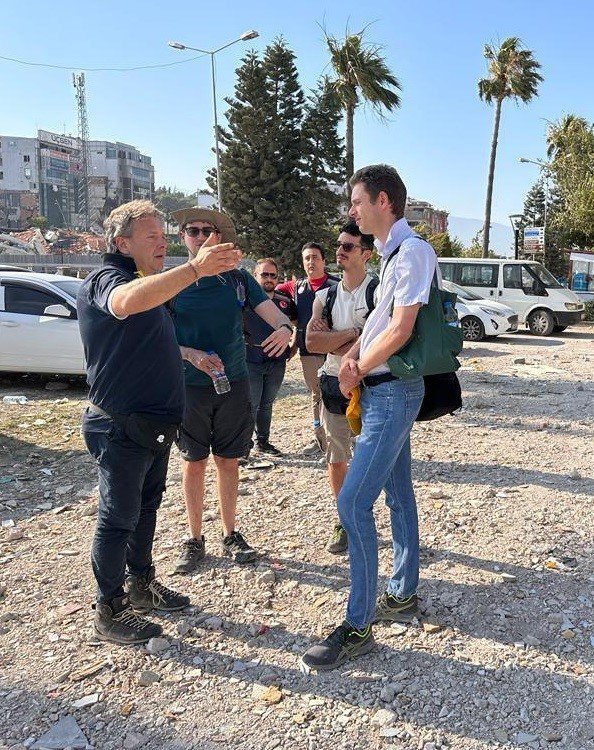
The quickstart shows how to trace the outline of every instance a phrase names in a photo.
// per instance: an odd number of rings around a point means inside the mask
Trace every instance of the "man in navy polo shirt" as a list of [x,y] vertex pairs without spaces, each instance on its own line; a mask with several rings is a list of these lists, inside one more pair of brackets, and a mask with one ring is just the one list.
[[81,285],[77,305],[79,323],[87,365],[90,404],[83,416],[82,433],[90,454],[97,460],[99,475],[99,509],[92,551],[92,565],[98,588],[94,625],[97,638],[125,645],[145,642],[163,632],[161,627],[136,614],[153,610],[176,611],[188,605],[190,600],[157,582],[151,555],[157,512],[165,486],[170,444],[185,407],[182,362],[170,314],[163,304],[178,292],[202,277],[230,270],[237,264],[240,255],[232,244],[216,245],[213,237],[188,262],[162,274],[167,243],[163,232],[162,215],[150,201],[132,201],[113,210],[104,223],[108,248],[101,267],[92,272]]
[[[255,426],[257,452],[278,456],[282,454],[270,441],[270,434],[273,404],[284,378],[287,360],[292,356],[290,343],[278,357],[269,356],[262,348],[262,342],[273,332],[273,328],[249,307],[244,308],[244,330],[252,409]],[[275,290],[278,277],[278,267],[274,258],[264,258],[257,261],[253,274],[267,296],[276,306],[283,313],[290,319],[292,324],[297,323],[297,308],[291,298]]]

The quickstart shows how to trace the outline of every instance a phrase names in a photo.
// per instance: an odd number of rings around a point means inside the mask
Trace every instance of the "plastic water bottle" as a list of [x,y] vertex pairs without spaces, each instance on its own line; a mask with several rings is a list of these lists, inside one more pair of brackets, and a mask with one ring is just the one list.
[[446,322],[449,326],[458,327],[459,325],[458,315],[455,307],[452,301],[448,299],[446,299],[443,304],[444,311],[444,315]]
[[[217,394],[223,394],[228,393],[231,389],[230,383],[224,371],[225,370],[217,370],[212,374],[212,378],[214,387]],[[216,353],[213,350],[207,351],[207,355],[212,355]]]

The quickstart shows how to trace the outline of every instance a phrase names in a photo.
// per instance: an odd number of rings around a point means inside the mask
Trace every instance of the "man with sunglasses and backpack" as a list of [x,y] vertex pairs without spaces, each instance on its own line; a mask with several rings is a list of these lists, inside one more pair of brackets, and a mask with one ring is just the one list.
[[[293,328],[288,317],[279,310],[245,269],[238,269],[201,280],[174,297],[171,305],[176,333],[184,364],[186,404],[178,445],[183,459],[182,490],[187,511],[190,538],[184,542],[174,570],[178,573],[193,573],[205,555],[205,542],[202,525],[206,470],[209,456],[212,451],[217,477],[217,487],[222,529],[221,550],[239,564],[256,560],[256,552],[235,527],[239,475],[238,460],[247,454],[251,445],[253,425],[243,329],[243,312],[246,305],[271,326],[272,331],[262,342],[262,350],[271,357],[278,357],[284,352],[293,334]],[[230,218],[222,212],[193,206],[171,213],[180,227],[180,236],[191,260],[214,234],[217,242],[237,243],[235,228]],[[221,390],[221,380],[230,386]]]
[[[336,262],[343,272],[342,280],[336,285],[317,292],[312,311],[312,317],[306,329],[306,345],[309,352],[327,355],[318,373],[322,400],[321,411],[321,421],[326,437],[326,456],[328,479],[333,495],[337,499],[345,477],[352,452],[352,432],[346,417],[347,400],[339,390],[338,375],[342,357],[359,338],[367,317],[374,307],[374,293],[378,284],[377,277],[366,272],[366,264],[374,251],[373,236],[364,234],[354,222],[350,222],[341,228],[336,249]],[[346,552],[348,544],[347,533],[339,521],[335,526],[326,550],[334,554]]]

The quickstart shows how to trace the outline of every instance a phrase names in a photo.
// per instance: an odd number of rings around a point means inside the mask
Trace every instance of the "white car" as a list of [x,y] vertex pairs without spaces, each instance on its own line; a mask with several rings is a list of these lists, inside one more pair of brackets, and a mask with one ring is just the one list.
[[0,271],[0,371],[85,375],[85,365],[82,342],[79,331],[76,308],[76,297],[82,280],[66,276],[43,273],[24,273],[17,271]]
[[493,336],[517,331],[518,326],[518,315],[509,307],[498,302],[485,299],[456,284],[443,280],[443,287],[448,291],[456,293],[458,297],[456,306],[465,341],[479,341],[488,336]]

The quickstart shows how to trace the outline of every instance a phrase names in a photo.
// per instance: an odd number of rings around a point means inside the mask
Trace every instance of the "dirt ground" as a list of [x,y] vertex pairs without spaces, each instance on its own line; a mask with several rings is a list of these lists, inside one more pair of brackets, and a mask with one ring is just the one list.
[[[94,642],[91,630],[93,587],[89,558],[97,501],[95,468],[79,437],[79,421],[85,398],[84,382],[75,379],[5,376],[0,378],[0,750],[30,747],[62,717],[71,716],[93,748],[205,749],[221,748],[362,749],[382,747],[467,750],[526,747],[590,750],[594,747],[594,458],[594,325],[585,323],[546,340],[522,333],[465,346],[461,372],[465,406],[458,415],[414,427],[413,467],[421,527],[421,620],[406,627],[375,626],[378,649],[332,673],[303,675],[297,661],[309,644],[341,621],[348,590],[348,560],[324,551],[336,517],[322,464],[300,452],[311,436],[309,409],[297,362],[293,362],[275,408],[272,439],[285,453],[270,470],[241,472],[238,527],[261,554],[257,564],[240,568],[221,556],[213,475],[209,475],[205,527],[207,559],[192,578],[171,575],[186,526],[180,499],[180,459],[174,449],[155,545],[156,568],[164,583],[190,594],[194,606],[176,615],[158,617],[165,629],[162,650],[150,654],[145,647],[122,648]],[[376,505],[382,576],[390,573],[388,514],[380,498]],[[25,404],[1,403],[4,395],[26,395]]]

